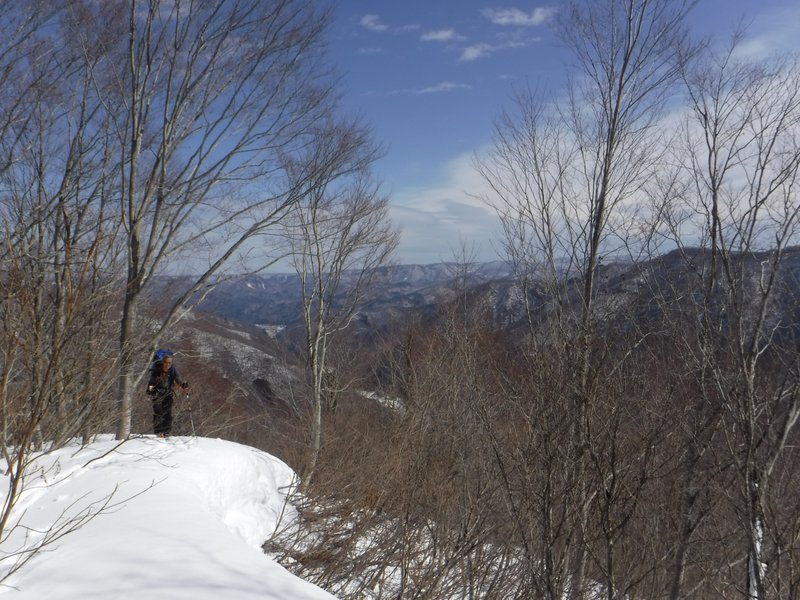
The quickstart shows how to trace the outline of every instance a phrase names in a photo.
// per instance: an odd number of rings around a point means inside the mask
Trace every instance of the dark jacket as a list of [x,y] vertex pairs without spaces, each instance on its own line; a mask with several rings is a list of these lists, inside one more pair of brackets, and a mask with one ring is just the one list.
[[163,372],[161,363],[157,363],[152,367],[147,389],[147,394],[152,396],[157,399],[173,396],[175,385],[185,388],[187,387],[185,382],[180,376],[174,366],[170,368],[168,372]]

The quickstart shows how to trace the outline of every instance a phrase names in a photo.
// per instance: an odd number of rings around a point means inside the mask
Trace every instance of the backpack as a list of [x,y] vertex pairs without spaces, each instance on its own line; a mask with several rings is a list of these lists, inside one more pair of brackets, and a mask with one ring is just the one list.
[[[151,375],[152,374],[161,372],[162,368],[162,363],[165,358],[174,356],[173,350],[161,348],[163,349],[157,349],[154,353],[150,368]],[[174,366],[170,371],[174,370]]]
[[153,365],[162,363],[165,357],[170,357],[174,355],[173,351],[169,349],[157,349],[154,354],[153,359]]
[[[164,359],[174,355],[173,351],[169,349],[157,349],[154,353],[150,369],[150,381],[148,385],[147,394],[152,395],[156,394],[157,392],[154,386],[157,382],[153,379],[162,373],[162,364]],[[169,384],[171,387],[171,381],[175,373],[175,367],[173,366],[170,370],[168,376]]]

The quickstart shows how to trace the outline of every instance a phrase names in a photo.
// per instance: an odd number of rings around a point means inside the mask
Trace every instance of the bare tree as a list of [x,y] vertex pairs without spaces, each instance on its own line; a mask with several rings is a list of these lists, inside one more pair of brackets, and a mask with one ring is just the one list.
[[[127,264],[119,336],[121,364],[118,392],[119,417],[116,434],[120,438],[129,435],[132,394],[143,369],[137,368],[138,355],[155,344],[160,335],[188,304],[203,297],[224,265],[253,237],[278,221],[286,208],[298,199],[298,188],[311,173],[307,171],[290,183],[282,168],[287,156],[296,156],[313,139],[313,125],[333,110],[335,100],[323,54],[323,36],[329,16],[309,0],[245,0],[202,2],[120,0],[106,3],[83,2],[70,4],[72,37],[82,43],[92,82],[111,125],[107,151],[113,163],[108,192],[119,208]],[[175,267],[177,261],[194,274],[186,290],[165,304],[163,316],[155,329],[144,330],[137,318],[144,295],[158,274]]]
[[[789,295],[792,281],[785,278],[787,251],[796,242],[798,227],[797,185],[800,172],[800,146],[796,140],[800,119],[800,71],[796,60],[774,59],[757,62],[735,59],[739,35],[728,48],[691,65],[684,76],[691,112],[682,153],[691,186],[685,202],[675,206],[671,221],[674,231],[696,230],[706,250],[701,256],[686,251],[685,258],[703,291],[701,305],[694,307],[700,318],[693,363],[701,365],[721,404],[737,496],[728,499],[739,525],[740,555],[745,557],[741,588],[748,598],[764,598],[787,588],[787,574],[768,567],[779,563],[776,558],[788,549],[768,542],[782,538],[776,522],[767,517],[776,500],[772,483],[787,476],[785,454],[800,413],[798,369],[794,341],[786,336],[787,324],[775,320],[775,310],[781,303],[797,301]],[[676,237],[679,247],[684,247],[683,239]],[[688,215],[690,219],[681,221],[679,215]]]
[[483,415],[490,411],[499,429],[508,419],[496,369],[505,350],[487,323],[483,311],[472,309],[459,293],[434,321],[407,326],[400,343],[393,335],[387,357],[394,378],[381,391],[398,401],[382,405],[354,396],[327,417],[327,431],[310,494],[298,499],[302,515],[311,526],[288,531],[270,541],[270,548],[307,578],[342,597],[407,598],[529,598],[525,567],[519,567],[517,539],[502,510],[504,499],[497,481]]
[[[0,171],[3,192],[0,204],[0,330],[0,419],[3,425],[0,446],[7,468],[9,486],[0,516],[0,538],[7,538],[6,526],[17,521],[15,506],[28,478],[38,450],[58,447],[100,421],[117,364],[105,323],[114,303],[115,220],[107,218],[110,211],[103,188],[109,167],[104,142],[109,133],[81,53],[60,34],[64,12],[44,3],[2,3],[3,25],[15,33],[3,42],[15,45],[0,49],[3,76],[7,76],[0,99],[3,121],[0,137],[5,162]],[[42,27],[54,32],[52,39],[40,37]]]
[[51,24],[62,8],[63,2],[33,2],[19,3],[12,0],[3,0],[0,4],[0,41],[0,103],[2,110],[0,117],[0,172],[6,171],[15,161],[18,137],[23,132],[28,130],[30,123],[29,103],[34,88],[41,83],[42,78],[51,78],[59,72],[61,65],[57,60],[48,62],[49,68],[43,68],[46,57],[52,57],[53,48],[43,41],[37,38],[40,28],[47,24]]
[[[388,221],[388,201],[370,175],[369,167],[378,154],[366,130],[357,128],[353,123],[332,124],[317,136],[318,143],[302,161],[313,166],[314,176],[298,186],[304,191],[284,225],[294,266],[301,283],[305,337],[304,352],[310,379],[313,410],[309,456],[302,479],[302,487],[307,488],[313,476],[321,447],[322,413],[326,395],[338,391],[333,389],[331,373],[337,367],[331,363],[330,354],[338,337],[350,326],[381,267],[387,264],[398,242],[398,234]],[[346,170],[340,170],[339,162],[348,166]]]
[[[679,74],[680,49],[685,50],[685,18],[694,1],[640,0],[627,2],[569,2],[564,9],[556,30],[577,61],[566,110],[553,109],[528,95],[519,97],[520,117],[506,117],[498,127],[494,153],[479,167],[498,195],[512,257],[525,257],[527,264],[544,265],[557,287],[551,297],[561,318],[560,335],[566,341],[564,359],[573,369],[564,371],[571,380],[571,392],[560,400],[568,406],[573,426],[567,442],[575,448],[570,468],[574,487],[583,491],[572,498],[579,513],[571,572],[571,598],[585,596],[586,539],[590,507],[599,490],[590,489],[586,476],[591,466],[592,418],[604,354],[597,349],[596,321],[603,311],[597,297],[597,278],[603,257],[631,247],[627,215],[659,157],[656,125]],[[565,304],[571,308],[567,313],[560,310]]]

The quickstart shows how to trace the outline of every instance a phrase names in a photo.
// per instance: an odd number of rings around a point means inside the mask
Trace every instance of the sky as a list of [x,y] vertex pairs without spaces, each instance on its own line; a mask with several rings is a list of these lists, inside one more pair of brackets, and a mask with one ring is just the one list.
[[[377,141],[386,148],[386,155],[376,163],[376,174],[391,197],[392,220],[404,231],[397,258],[399,264],[444,262],[466,254],[478,261],[498,260],[498,223],[492,212],[476,197],[486,188],[473,166],[474,156],[485,153],[491,142],[493,122],[504,108],[511,109],[514,90],[533,88],[561,89],[568,57],[548,27],[564,1],[528,2],[517,0],[410,0],[381,2],[374,0],[337,0],[330,40],[330,58],[342,74],[345,110],[362,115],[373,128]],[[800,3],[796,0],[701,0],[691,15],[691,28],[721,44],[740,23],[748,24],[748,34],[742,50],[759,57],[777,51],[800,51]]]
[[[0,547],[3,554],[36,543],[46,531],[73,523],[83,515],[95,515],[78,528],[47,546],[0,586],[0,598],[27,600],[66,600],[162,598],[172,600],[330,600],[334,596],[294,576],[262,552],[260,547],[279,524],[289,524],[295,513],[285,501],[285,491],[294,479],[294,472],[280,460],[253,448],[218,439],[190,437],[156,438],[152,436],[130,439],[120,445],[108,435],[83,448],[75,443],[36,459],[14,514],[18,524]],[[0,560],[0,576],[6,574],[11,562]]]

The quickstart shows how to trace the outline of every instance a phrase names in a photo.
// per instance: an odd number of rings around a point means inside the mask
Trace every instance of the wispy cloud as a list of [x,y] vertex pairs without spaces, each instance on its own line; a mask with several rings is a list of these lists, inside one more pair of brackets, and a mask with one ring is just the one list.
[[494,241],[500,239],[501,228],[496,213],[484,202],[476,197],[492,192],[474,167],[472,152],[458,156],[438,167],[437,182],[429,187],[405,187],[394,191],[390,210],[393,222],[402,228],[404,233],[398,249],[399,259],[405,263],[423,263],[435,261],[452,261],[465,240],[478,240],[480,245],[470,249],[476,252],[477,260],[496,260],[498,256],[494,249]]
[[493,23],[499,25],[525,26],[526,27],[542,25],[551,19],[556,13],[556,9],[551,7],[539,7],[528,13],[516,8],[504,9],[484,9],[481,13]]
[[472,45],[463,49],[461,56],[459,60],[469,62],[490,54],[494,51],[494,47],[492,45],[485,43],[481,43],[479,44]]
[[402,33],[413,32],[420,30],[422,28],[418,25],[414,24],[408,24],[410,25],[405,25],[398,28],[398,33]]
[[432,86],[422,88],[410,89],[399,89],[389,92],[390,95],[410,94],[411,95],[423,95],[449,92],[457,90],[470,89],[473,87],[467,84],[448,81],[444,81],[440,83]]
[[387,25],[383,24],[379,16],[372,14],[367,14],[362,17],[360,21],[361,25],[366,28],[373,31],[385,31],[389,28]]
[[383,48],[377,47],[371,47],[367,48],[360,48],[356,50],[357,54],[366,55],[374,54],[378,54],[383,52]]
[[446,29],[442,30],[438,30],[425,32],[421,35],[421,41],[433,41],[437,42],[458,41],[464,40],[465,37],[456,33],[453,29]]
[[365,14],[359,19],[359,24],[364,28],[374,32],[386,32],[395,35],[415,34],[422,29],[420,25],[416,24],[408,24],[399,26],[395,25],[391,26],[383,22],[380,16],[376,14]]
[[448,81],[444,81],[434,86],[421,89],[414,92],[417,94],[425,94],[449,92],[460,89],[469,89],[472,87],[467,84],[456,83]]
[[795,53],[800,51],[800,7],[794,6],[772,11],[759,15],[748,29],[744,38],[735,51],[736,58],[744,61],[765,59],[778,53]]
[[538,38],[526,41],[512,41],[500,44],[496,44],[480,43],[463,48],[462,52],[459,59],[460,62],[470,62],[487,56],[495,52],[509,49],[525,47],[530,42],[538,41]]

